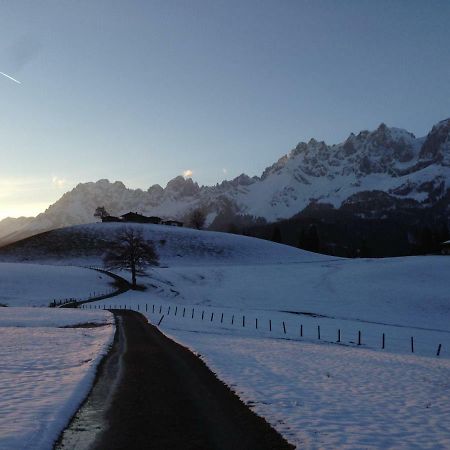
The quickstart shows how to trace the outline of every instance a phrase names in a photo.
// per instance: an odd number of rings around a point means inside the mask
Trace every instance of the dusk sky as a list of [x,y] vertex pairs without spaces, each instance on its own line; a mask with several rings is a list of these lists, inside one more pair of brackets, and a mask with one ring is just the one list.
[[0,1],[0,71],[22,83],[0,75],[0,146],[2,157],[0,168],[0,217],[37,214],[78,183],[105,178],[122,181],[129,187],[146,189],[157,182],[163,186],[172,178],[190,169],[198,184],[212,184],[241,174],[257,175],[298,143],[313,138],[335,144],[345,139],[350,132],[376,128],[380,122],[407,129],[419,136],[426,134],[434,123],[450,116],[450,1],[283,0],[275,1],[151,1],[45,1]]

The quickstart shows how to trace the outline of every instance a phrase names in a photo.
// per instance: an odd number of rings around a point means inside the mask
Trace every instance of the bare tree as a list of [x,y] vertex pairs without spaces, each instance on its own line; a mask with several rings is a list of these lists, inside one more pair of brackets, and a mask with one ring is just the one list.
[[110,215],[106,210],[104,206],[100,206],[96,208],[94,215],[94,217],[98,217],[101,219],[103,219],[105,217],[111,216]]
[[189,218],[189,222],[191,226],[197,229],[202,229],[205,223],[206,219],[206,215],[204,211],[200,208],[196,208],[198,209],[193,210],[190,215]]
[[158,265],[158,255],[152,242],[144,238],[142,230],[134,227],[123,227],[116,235],[103,259],[104,266],[109,269],[131,270],[132,288],[136,289],[136,276],[144,274],[145,267]]

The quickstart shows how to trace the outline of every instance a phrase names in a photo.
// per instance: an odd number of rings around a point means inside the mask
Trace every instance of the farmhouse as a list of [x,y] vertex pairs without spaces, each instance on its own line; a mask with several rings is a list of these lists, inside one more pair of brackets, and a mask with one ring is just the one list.
[[162,221],[162,219],[158,217],[154,216],[149,217],[139,214],[135,212],[130,212],[121,216],[122,220],[122,221],[126,222],[143,223],[147,223],[160,224]]
[[104,216],[102,217],[101,218],[102,222],[120,222],[122,221],[121,218],[113,216]]
[[135,223],[141,223],[162,224],[171,226],[175,226],[182,227],[184,223],[179,221],[170,219],[164,220],[159,217],[155,216],[150,216],[150,217],[140,214],[136,212],[129,212],[119,217],[111,216],[105,216],[101,218],[103,222],[112,222]]

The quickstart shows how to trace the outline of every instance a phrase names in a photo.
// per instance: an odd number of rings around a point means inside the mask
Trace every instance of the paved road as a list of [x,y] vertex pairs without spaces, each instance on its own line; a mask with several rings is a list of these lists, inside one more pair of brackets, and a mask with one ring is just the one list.
[[122,374],[106,413],[107,428],[98,435],[91,449],[100,450],[142,450],[146,449],[219,450],[264,450],[273,449],[280,450],[293,448],[261,418],[256,415],[211,372],[202,361],[185,348],[167,338],[154,327],[148,324],[143,316],[133,311],[114,311],[119,318],[119,334],[125,341],[125,345],[115,347],[125,349],[120,362]]

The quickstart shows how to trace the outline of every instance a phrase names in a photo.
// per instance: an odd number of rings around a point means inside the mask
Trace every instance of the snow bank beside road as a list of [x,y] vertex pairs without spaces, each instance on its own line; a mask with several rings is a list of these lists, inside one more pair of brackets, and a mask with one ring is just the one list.
[[406,355],[387,354],[368,350],[273,339],[243,337],[228,335],[212,335],[163,327],[163,332],[201,356],[212,370],[228,385],[258,414],[266,418],[289,442],[294,444],[300,449],[439,449],[450,448],[450,413],[448,396],[450,361]]
[[[0,399],[0,449],[17,450],[29,449],[38,450],[50,449],[57,438],[88,393],[92,385],[98,365],[113,339],[115,327],[112,323],[112,315],[105,311],[81,311],[26,308],[2,308],[0,320]],[[96,328],[58,328],[87,322],[106,324]]]
[[65,308],[25,308],[19,307],[17,308],[2,308],[0,316],[0,327],[26,327],[31,328],[54,327],[65,327],[72,326],[84,323],[88,323],[101,325],[114,324],[114,316],[108,312],[98,311],[83,311],[79,309]]

